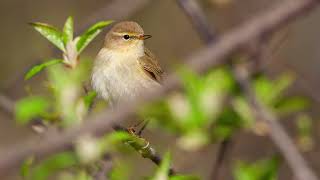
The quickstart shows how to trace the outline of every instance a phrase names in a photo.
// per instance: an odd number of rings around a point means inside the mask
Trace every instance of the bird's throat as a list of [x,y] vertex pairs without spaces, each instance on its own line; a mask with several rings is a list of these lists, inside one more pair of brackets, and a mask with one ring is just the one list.
[[116,48],[108,49],[110,48],[103,48],[101,53],[106,56],[110,56],[105,58],[106,59],[137,59],[143,56],[144,54],[144,47],[143,43],[139,43],[134,45],[128,46],[124,46]]

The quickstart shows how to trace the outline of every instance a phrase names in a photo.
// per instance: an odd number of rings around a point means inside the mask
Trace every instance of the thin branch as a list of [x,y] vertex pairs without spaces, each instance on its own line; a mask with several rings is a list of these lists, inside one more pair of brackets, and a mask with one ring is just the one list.
[[311,84],[306,82],[311,82],[310,78],[308,78],[308,76],[302,72],[300,72],[292,65],[288,63],[281,61],[277,61],[277,63],[279,63],[284,66],[283,67],[289,71],[293,72],[298,80],[298,86],[302,88],[312,100],[318,104],[320,104],[320,97],[318,91],[314,89],[315,88],[309,85]]
[[278,41],[277,39],[276,45],[271,48],[267,47],[263,49],[264,53],[262,53],[261,62],[266,64],[261,64],[264,66],[262,67],[258,67],[261,69],[262,68],[262,71],[266,69],[264,69],[268,64],[272,64],[272,61],[277,61],[276,63],[280,65],[283,68],[287,70],[285,71],[293,72],[297,78],[298,86],[302,88],[302,89],[310,99],[311,97],[313,101],[319,104],[320,104],[320,97],[316,90],[311,86],[310,85],[310,80],[307,75],[299,71],[289,62],[283,61],[279,61],[273,57],[277,50],[279,53],[279,49],[281,49],[288,37],[290,32],[286,32]]
[[244,92],[250,104],[250,106],[253,111],[256,120],[260,120],[266,122],[270,130],[269,135],[272,140],[276,145],[279,149],[291,168],[296,178],[300,180],[316,180],[318,179],[297,149],[292,140],[281,125],[275,115],[266,107],[258,101],[258,100],[250,85],[250,78],[248,74],[248,69],[241,65],[237,65],[234,69],[234,74],[237,81],[240,86]]
[[111,157],[108,155],[106,155],[106,156],[102,158],[99,162],[99,169],[93,176],[95,180],[108,180],[107,175],[109,173],[112,168],[113,163]]
[[[152,1],[150,0],[110,0],[111,2],[106,3],[106,5],[97,10],[96,10],[90,15],[88,15],[88,18],[84,20],[84,21],[75,32],[76,35],[78,35],[91,25],[101,20],[119,20],[126,19],[130,18],[133,14],[144,8],[146,6]],[[6,85],[2,88],[7,91],[16,87],[17,84],[21,84],[23,80],[24,74],[27,71],[23,71],[23,73],[19,72],[21,73],[12,74],[8,81],[6,81]],[[53,48],[52,52],[57,55],[58,50]],[[38,63],[42,61],[38,60],[37,60]]]
[[5,95],[0,93],[0,106],[2,110],[6,113],[10,115],[12,115],[14,110],[14,102],[6,96]]
[[[100,135],[109,131],[112,125],[128,119],[134,116],[135,112],[143,105],[147,102],[152,101],[164,96],[168,92],[177,88],[181,85],[178,78],[175,74],[170,74],[164,83],[163,88],[158,89],[151,92],[146,92],[144,97],[140,97],[138,101],[131,103],[125,103],[120,105],[113,110],[107,110],[90,118],[81,125],[73,128],[65,132],[57,134],[53,134],[39,141],[34,139],[18,145],[9,147],[5,150],[1,150],[0,165],[0,177],[2,177],[11,170],[18,167],[25,158],[31,155],[38,159],[42,158],[54,153],[60,152],[71,146],[78,137],[83,134],[93,134]],[[291,1],[286,1],[268,11],[256,16],[251,20],[222,37],[214,43],[209,44],[207,47],[186,58],[187,65],[194,70],[200,72],[204,72],[213,67],[219,65],[228,61],[228,56],[252,40],[270,33],[283,26],[317,6],[318,0],[293,0]]]
[[215,38],[215,34],[213,30],[210,26],[206,18],[206,17],[201,8],[195,0],[177,0],[178,5],[179,5],[185,14],[189,17],[192,24],[195,28],[196,30],[199,34],[201,38],[204,42],[209,43],[213,42]]
[[[177,0],[177,2],[182,10],[186,15],[195,28],[195,29],[198,33],[203,41],[207,44],[209,44],[213,42],[216,38],[217,34],[212,30],[204,13],[197,1],[191,0]],[[216,155],[216,159],[214,163],[212,172],[210,174],[210,179],[218,179],[221,169],[224,160],[227,155],[227,151],[231,144],[231,138],[228,138],[223,140],[218,148]]]
[[[118,1],[114,1],[105,4],[107,5],[98,10],[87,18],[77,31],[76,30],[75,34],[81,34],[79,33],[88,27],[86,26],[88,26],[100,20],[109,19],[117,20],[124,19],[130,16],[136,12],[144,8],[147,4],[151,2],[151,0],[116,0]],[[14,102],[10,99],[4,95],[0,95],[0,107],[10,115],[14,114],[13,113],[13,110]],[[162,161],[162,157],[158,155],[156,153],[154,154],[150,154],[150,157],[145,157],[148,158],[157,165],[160,165]],[[170,174],[174,174],[176,172],[172,169],[170,169]],[[148,147],[148,150],[152,150],[152,151],[156,152],[152,147]],[[36,123],[41,123],[41,120],[37,120]],[[32,127],[37,127],[39,126],[34,126],[32,123]],[[130,4],[130,6],[127,5]],[[41,127],[43,127],[42,124]]]
[[232,138],[227,138],[229,139],[226,139],[221,142],[219,147],[217,151],[218,151],[216,157],[217,155],[216,160],[213,165],[213,169],[210,175],[210,178],[211,180],[220,179],[221,170],[223,163],[223,162],[227,156],[228,152],[230,151],[229,149],[232,144]]
[[[140,153],[143,158],[145,158],[150,159],[155,165],[160,166],[162,162],[162,158],[157,152],[150,144],[149,142],[139,136],[140,137],[136,136],[136,137],[138,141],[134,142],[128,143],[128,145],[132,146],[136,151]],[[102,167],[100,171],[95,175],[96,179],[103,179],[103,174],[106,174],[110,169],[112,164],[111,159],[111,157],[107,156],[103,159],[102,159],[100,163]],[[13,110],[14,102],[10,99],[7,97],[1,94],[0,99],[0,107],[4,109],[5,111],[6,106],[10,107],[7,112],[9,115],[13,115]],[[127,129],[119,125],[114,125],[113,128],[116,131],[127,131]],[[32,124],[32,127],[40,123],[41,128],[47,128],[42,124],[42,120],[39,119],[38,118],[34,124]],[[176,174],[176,171],[172,168],[169,169],[169,174],[170,176]],[[1,102],[2,98],[6,101]],[[142,145],[141,143],[139,144],[138,142],[142,142]],[[46,132],[49,133],[51,132]]]
[[[136,151],[140,153],[142,157],[150,159],[153,163],[159,166],[160,166],[162,162],[162,158],[161,156],[157,154],[157,152],[150,144],[150,143],[141,137],[136,135],[132,135],[135,136],[136,141],[133,141],[129,143],[128,144],[133,147]],[[114,125],[116,126],[113,126],[113,129],[117,131],[127,131],[127,129],[122,127],[118,125]],[[169,169],[169,174],[170,176],[176,174],[176,171],[172,168]],[[139,143],[140,142],[142,143]]]

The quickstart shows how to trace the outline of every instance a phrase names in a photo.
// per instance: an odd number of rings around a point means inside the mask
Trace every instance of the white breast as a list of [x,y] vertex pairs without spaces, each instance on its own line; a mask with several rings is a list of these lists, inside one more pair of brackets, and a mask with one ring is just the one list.
[[146,90],[154,88],[158,88],[160,85],[145,74],[139,64],[138,58],[144,55],[144,51],[142,52],[134,52],[120,53],[105,49],[102,49],[99,53],[95,61],[92,76],[92,85],[95,90],[101,97],[114,103],[121,101],[130,101],[132,100]]

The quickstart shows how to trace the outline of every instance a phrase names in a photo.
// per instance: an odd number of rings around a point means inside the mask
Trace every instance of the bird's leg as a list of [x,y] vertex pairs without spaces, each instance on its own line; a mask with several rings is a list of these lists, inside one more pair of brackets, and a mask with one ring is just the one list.
[[[136,124],[127,128],[127,131],[132,134],[134,134],[140,136],[141,136],[141,135],[143,131],[146,127],[149,122],[149,120],[142,120],[140,121]],[[141,128],[138,132],[137,134],[136,132],[136,128],[140,126],[142,124],[143,124]]]
[[127,131],[132,135],[135,135],[136,133],[136,132],[133,126],[132,126],[128,128],[127,127]]
[[144,120],[140,120],[139,122],[127,128],[127,131],[131,134],[137,135],[136,134],[136,130],[135,130],[138,126],[144,122]]
[[140,130],[139,130],[137,135],[140,136],[141,136],[144,130],[150,121],[151,120],[145,120],[143,125]]

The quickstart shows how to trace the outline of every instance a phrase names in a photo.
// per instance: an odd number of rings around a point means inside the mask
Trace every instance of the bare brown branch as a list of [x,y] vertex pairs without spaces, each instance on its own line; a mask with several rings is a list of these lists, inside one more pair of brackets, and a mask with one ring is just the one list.
[[235,68],[234,73],[238,83],[241,87],[250,103],[251,108],[257,121],[261,120],[267,123],[270,131],[269,136],[279,149],[293,171],[293,173],[297,179],[302,180],[314,180],[318,179],[315,174],[311,170],[306,162],[298,151],[292,140],[281,125],[275,115],[266,107],[258,101],[258,100],[250,85],[250,78],[248,74],[248,69],[238,64]]
[[[76,138],[83,134],[95,134],[100,135],[108,131],[113,124],[126,120],[133,116],[136,110],[148,101],[154,100],[163,96],[169,91],[178,88],[180,84],[176,75],[172,74],[165,81],[163,88],[156,90],[151,93],[148,93],[138,101],[134,103],[121,104],[113,110],[107,110],[89,119],[82,125],[71,129],[63,133],[57,134],[53,134],[44,139],[39,142],[38,140],[32,140],[1,151],[0,164],[0,176],[3,176],[11,170],[17,167],[28,156],[33,155],[37,158],[41,158],[54,153],[62,151],[68,148],[72,145]],[[229,55],[243,46],[253,39],[260,37],[272,32],[300,16],[315,7],[318,1],[316,0],[293,0],[291,1],[287,1],[279,5],[247,22],[241,26],[235,29],[231,32],[223,36],[215,43],[211,43],[205,48],[187,58],[187,64],[193,69],[200,72],[203,72],[215,66],[226,62]]]
[[[144,8],[147,4],[151,2],[151,0],[116,0],[118,1],[113,1],[109,3],[106,3],[106,5],[88,17],[80,27],[75,33],[78,34],[81,32],[90,25],[100,20],[110,19],[115,20],[119,20],[127,18],[131,16],[136,12]],[[0,107],[8,114],[12,116],[14,112],[14,103],[11,99],[4,95],[0,94]],[[159,155],[155,155],[150,157],[151,161],[153,161],[155,164],[160,165],[162,159]],[[170,173],[172,174],[175,172],[171,168]],[[21,78],[21,74],[17,77]],[[127,5],[130,4],[129,6]]]
[[[210,29],[209,25],[203,12],[199,6],[196,1],[188,0],[177,0],[178,3],[187,16],[190,17],[190,20],[199,34],[202,38],[207,44],[213,41],[214,37],[213,33]],[[316,178],[316,177],[311,170],[307,165],[302,157],[296,149],[296,148],[292,142],[289,149],[285,149],[277,147],[284,150],[282,152],[284,156],[288,153],[290,153],[286,151],[294,151],[295,155],[299,157],[299,161],[295,160],[288,160],[289,165],[293,168],[293,172],[298,178],[299,174],[303,174],[307,177],[312,178]],[[224,141],[219,148],[217,156],[217,161],[214,166],[213,172],[211,174],[211,179],[217,179],[219,176],[219,170],[223,160],[228,143]],[[293,142],[290,138],[286,133],[283,128],[276,128],[281,125],[276,122],[274,122],[277,127],[269,126],[274,131],[283,131],[275,133],[277,134],[286,136],[286,140]],[[276,145],[278,145],[277,140],[282,137],[278,137],[276,138],[272,138]],[[291,163],[300,163],[300,167],[295,166],[295,164],[289,164]],[[250,94],[252,99],[253,97],[256,101],[256,97],[252,94]],[[257,116],[258,119],[261,115]],[[265,111],[267,110],[261,109]],[[241,82],[243,81],[238,81]],[[289,158],[291,157],[286,157]]]
[[107,174],[109,173],[112,168],[112,164],[113,165],[111,157],[108,155],[106,155],[106,156],[102,158],[99,162],[99,168],[100,168],[93,176],[95,180],[108,180]]
[[[141,137],[137,135],[134,134],[134,135],[137,140],[136,142],[128,143],[131,147],[133,147],[136,151],[140,153],[142,157],[150,159],[153,163],[159,166],[160,166],[162,162],[162,158],[152,146],[150,143]],[[120,126],[119,125],[115,125],[114,127],[113,125],[113,129],[117,131],[127,131],[127,129]],[[169,175],[175,175],[176,173],[176,171],[172,168],[170,168],[169,171]],[[142,142],[143,143],[138,143],[138,141]]]
[[10,115],[12,115],[14,110],[14,102],[6,96],[4,94],[0,94],[0,106],[2,110],[6,113]]
[[[152,1],[150,0],[109,0],[112,1],[104,4],[106,5],[102,7],[94,12],[90,15],[89,15],[75,32],[76,35],[78,35],[91,25],[97,22],[97,21],[106,20],[119,20],[126,19],[130,18],[133,14],[142,9]],[[24,75],[19,72],[20,73],[12,74],[11,76],[4,87],[6,91],[10,91],[11,89],[16,88],[16,84],[22,84]],[[60,54],[57,49],[53,49],[52,51],[57,54]],[[38,62],[39,64],[39,59]],[[27,71],[22,71],[25,72]]]
[[200,36],[204,42],[208,43],[212,42],[215,38],[215,33],[214,35],[213,30],[207,22],[207,21],[206,17],[201,8],[198,4],[197,1],[189,0],[177,0],[178,5],[179,5],[185,14],[189,17],[191,22]]
[[[195,29],[198,33],[202,40],[207,44],[212,43],[215,39],[217,35],[213,31],[210,27],[205,15],[197,1],[189,0],[177,0],[177,2],[190,21],[193,25]],[[215,159],[210,177],[210,179],[219,179],[219,177],[222,165],[225,158],[227,154],[227,151],[231,144],[231,140],[229,139],[225,139],[218,147],[217,153],[215,153],[216,161]]]

